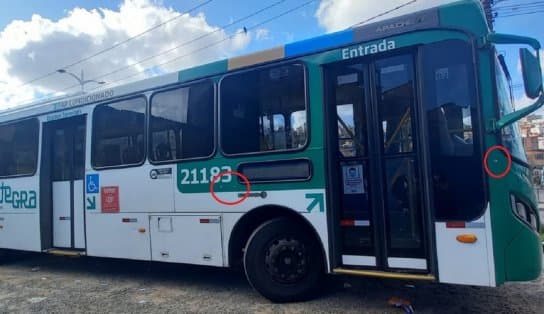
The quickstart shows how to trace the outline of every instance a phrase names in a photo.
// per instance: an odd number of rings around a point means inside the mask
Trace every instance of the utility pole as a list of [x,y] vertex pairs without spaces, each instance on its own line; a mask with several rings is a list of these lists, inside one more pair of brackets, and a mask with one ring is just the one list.
[[488,25],[492,32],[493,30],[494,32],[494,25],[495,15],[493,11],[493,7],[495,0],[481,0],[484,10]]
[[90,83],[92,82],[100,85],[106,83],[103,81],[89,80],[85,80],[84,77],[84,72],[85,71],[81,70],[81,76],[79,77],[76,75],[63,69],[58,69],[57,72],[63,74],[67,74],[77,80],[81,87],[81,93],[84,93],[84,88],[85,84]]

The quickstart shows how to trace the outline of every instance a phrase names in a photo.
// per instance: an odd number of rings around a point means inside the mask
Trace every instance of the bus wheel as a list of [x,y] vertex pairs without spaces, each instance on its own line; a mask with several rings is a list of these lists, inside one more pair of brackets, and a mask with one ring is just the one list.
[[305,300],[315,295],[321,287],[321,282],[324,276],[323,256],[318,242],[306,229],[286,218],[279,218],[264,223],[254,231],[247,243],[244,255],[244,269],[249,282],[263,296],[274,302],[285,302]]

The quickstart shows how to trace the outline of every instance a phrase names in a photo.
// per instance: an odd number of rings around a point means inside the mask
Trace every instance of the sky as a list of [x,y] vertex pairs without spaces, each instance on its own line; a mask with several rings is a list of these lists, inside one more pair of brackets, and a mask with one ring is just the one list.
[[[0,0],[0,110],[59,95],[78,92],[79,87],[76,80],[65,74],[55,73],[57,69],[63,68],[78,75],[84,70],[85,79],[105,81],[108,87],[196,65],[264,49],[342,29],[404,4],[410,0],[380,0],[378,6],[374,0],[183,0],[91,0],[87,1],[63,0],[50,1],[36,0],[15,1]],[[495,27],[498,32],[527,35],[537,38],[544,43],[544,28],[541,24],[544,13],[498,18]],[[498,48],[506,57],[513,76],[514,85],[521,84],[516,48]],[[418,0],[383,17],[400,14],[453,1],[449,0]],[[530,100],[523,97],[523,88],[515,88],[518,108],[530,104]],[[529,3],[534,0],[502,0],[505,6],[511,3]],[[87,58],[113,45],[117,47],[92,57]],[[88,90],[97,87],[90,83],[85,86]],[[142,35],[138,35],[154,26],[154,29]]]

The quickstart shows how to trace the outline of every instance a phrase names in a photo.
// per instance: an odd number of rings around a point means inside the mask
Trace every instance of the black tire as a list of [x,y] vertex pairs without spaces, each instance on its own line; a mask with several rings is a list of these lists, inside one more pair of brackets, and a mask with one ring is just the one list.
[[248,240],[244,254],[244,269],[248,280],[255,290],[268,299],[274,302],[289,302],[306,300],[313,297],[320,291],[324,273],[324,259],[320,245],[310,231],[287,218],[279,218],[264,223],[255,230]]

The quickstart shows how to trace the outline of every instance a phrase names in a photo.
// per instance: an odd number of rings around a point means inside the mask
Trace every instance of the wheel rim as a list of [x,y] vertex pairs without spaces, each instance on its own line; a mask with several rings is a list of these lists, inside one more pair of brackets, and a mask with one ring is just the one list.
[[302,242],[296,239],[290,238],[282,238],[271,242],[266,251],[265,263],[268,274],[276,281],[280,283],[289,284],[296,283],[306,276],[308,269],[308,260],[306,248]]

